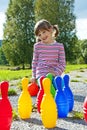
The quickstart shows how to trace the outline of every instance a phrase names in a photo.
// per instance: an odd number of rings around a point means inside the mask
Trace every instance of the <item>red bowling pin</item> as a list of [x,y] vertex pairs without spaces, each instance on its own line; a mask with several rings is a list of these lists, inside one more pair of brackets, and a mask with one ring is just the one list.
[[83,109],[84,119],[87,123],[87,96],[86,96],[83,104]]
[[40,106],[43,96],[44,92],[42,82],[42,80],[46,77],[42,76],[39,78],[38,84],[39,82],[39,87],[40,87],[39,91],[37,95],[36,103],[38,112],[40,113]]
[[0,86],[2,99],[1,97],[0,101],[0,130],[10,130],[11,125],[12,121],[12,107],[8,98],[8,91],[9,83],[7,81],[2,81],[4,82],[1,82]]

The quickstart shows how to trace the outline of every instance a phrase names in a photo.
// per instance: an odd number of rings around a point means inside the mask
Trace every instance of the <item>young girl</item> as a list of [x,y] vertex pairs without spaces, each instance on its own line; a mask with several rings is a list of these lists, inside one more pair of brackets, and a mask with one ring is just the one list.
[[35,26],[34,30],[36,38],[37,40],[38,38],[38,42],[34,44],[34,48],[32,64],[32,77],[31,82],[35,82],[37,78],[38,79],[41,76],[45,76],[49,73],[52,73],[53,75],[54,76],[61,75],[63,72],[65,68],[65,54],[64,47],[62,43],[58,43],[55,39],[57,36],[59,32],[58,27],[55,25],[51,25],[51,23],[44,19],[43,19],[39,21],[38,21]]

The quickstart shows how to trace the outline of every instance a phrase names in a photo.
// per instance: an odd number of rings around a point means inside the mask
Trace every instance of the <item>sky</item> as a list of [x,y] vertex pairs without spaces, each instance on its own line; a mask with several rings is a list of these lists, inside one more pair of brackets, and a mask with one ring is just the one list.
[[76,16],[76,27],[77,33],[77,37],[82,40],[83,39],[87,39],[87,0],[75,0],[75,7],[74,12]]
[[[84,40],[82,39],[87,39],[87,0],[75,0],[75,6],[74,13],[76,17],[76,29],[77,33],[76,34],[79,39]],[[3,39],[3,25],[5,22],[5,13],[8,7],[9,1],[10,0],[0,0],[0,39]]]

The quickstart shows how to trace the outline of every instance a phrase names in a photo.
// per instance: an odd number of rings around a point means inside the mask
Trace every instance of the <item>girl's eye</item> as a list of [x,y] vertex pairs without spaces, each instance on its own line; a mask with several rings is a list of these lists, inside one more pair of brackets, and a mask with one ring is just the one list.
[[42,34],[37,35],[40,37],[41,35]]
[[45,31],[42,32],[45,33]]

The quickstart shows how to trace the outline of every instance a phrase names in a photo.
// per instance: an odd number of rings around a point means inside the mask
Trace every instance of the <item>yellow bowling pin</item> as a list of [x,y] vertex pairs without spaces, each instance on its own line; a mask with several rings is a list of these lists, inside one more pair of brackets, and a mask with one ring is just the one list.
[[51,93],[50,92],[51,82],[49,78],[44,78],[42,82],[44,91],[44,93],[41,104],[41,114],[42,122],[46,129],[47,128],[53,128],[56,126],[57,116],[58,118],[57,113],[57,109],[56,104],[53,98]]
[[30,95],[28,91],[28,78],[23,78],[22,81],[22,89],[23,89],[19,97],[18,102],[18,112],[20,116],[21,119],[26,119],[30,117],[32,110],[32,100]]

